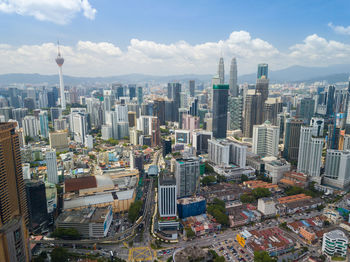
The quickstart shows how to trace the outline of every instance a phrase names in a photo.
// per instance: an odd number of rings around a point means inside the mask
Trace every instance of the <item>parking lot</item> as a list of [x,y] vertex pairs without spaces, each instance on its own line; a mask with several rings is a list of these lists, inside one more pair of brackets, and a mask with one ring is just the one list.
[[245,262],[252,261],[254,260],[253,255],[248,251],[240,246],[236,239],[230,238],[226,240],[221,242],[215,243],[212,247],[217,253],[218,255],[223,256],[224,256],[227,261],[234,261]]

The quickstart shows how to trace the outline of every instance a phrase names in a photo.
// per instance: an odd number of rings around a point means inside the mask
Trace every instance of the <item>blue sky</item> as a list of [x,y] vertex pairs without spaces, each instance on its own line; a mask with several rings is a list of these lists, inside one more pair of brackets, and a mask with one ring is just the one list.
[[[150,0],[146,1],[92,0],[26,0],[26,5],[17,0],[0,0],[0,58],[8,60],[5,55],[13,57],[7,65],[0,65],[0,70],[18,72],[53,73],[56,68],[48,67],[50,56],[55,56],[54,43],[59,39],[63,46],[62,53],[66,58],[68,73],[75,75],[112,75],[126,73],[168,74],[185,73],[215,73],[219,54],[223,52],[227,70],[231,57],[237,56],[240,74],[252,72],[258,62],[268,62],[275,70],[297,64],[308,66],[346,63],[350,57],[350,22],[349,17],[350,1],[294,1],[290,0],[268,1],[237,0],[225,1],[194,0],[186,1],[162,1]],[[29,61],[23,62],[20,56],[24,54]],[[89,63],[95,61],[99,68],[95,68]],[[230,35],[234,32],[239,32],[230,41]],[[103,71],[101,67],[116,68]],[[42,64],[38,58],[34,55],[42,56]],[[132,39],[138,40],[131,44]],[[183,40],[187,45],[180,44]]]

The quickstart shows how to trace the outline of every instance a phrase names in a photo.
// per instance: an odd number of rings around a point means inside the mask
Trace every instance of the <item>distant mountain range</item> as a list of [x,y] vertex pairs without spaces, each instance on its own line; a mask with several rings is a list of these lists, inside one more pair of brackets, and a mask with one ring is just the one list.
[[[305,82],[326,81],[330,84],[337,82],[347,82],[350,75],[350,65],[333,65],[328,67],[313,67],[293,66],[285,69],[274,71],[269,70],[269,78],[271,83],[292,82]],[[181,82],[193,79],[200,82],[206,82],[210,81],[213,75],[206,74],[200,75],[195,75],[193,74],[183,75],[158,76],[139,74],[128,74],[124,75],[107,77],[77,77],[65,75],[64,80],[65,84],[71,85],[82,84],[89,84],[98,83],[102,84],[115,82],[126,83],[143,83],[147,82],[164,83],[172,81],[179,81]],[[46,84],[53,85],[58,83],[58,75],[23,74],[4,74],[0,76],[0,85],[21,84]],[[255,83],[256,79],[256,73],[243,75],[238,77],[239,83]],[[225,79],[230,79],[227,75]]]

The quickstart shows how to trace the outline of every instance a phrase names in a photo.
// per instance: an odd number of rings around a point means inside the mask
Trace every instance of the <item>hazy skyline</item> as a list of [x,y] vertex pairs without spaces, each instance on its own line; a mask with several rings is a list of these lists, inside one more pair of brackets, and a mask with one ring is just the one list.
[[268,63],[271,70],[277,70],[294,65],[313,66],[325,66],[329,64],[347,64],[350,59],[350,28],[347,16],[350,6],[347,1],[322,2],[318,1],[271,1],[267,2],[249,1],[185,1],[170,2],[154,1],[141,2],[137,1],[77,0],[28,0],[24,2],[17,0],[0,0],[0,32],[2,36],[0,44],[0,73],[28,73],[57,74],[57,66],[54,61],[57,54],[56,40],[60,39],[62,54],[65,59],[64,74],[76,76],[107,76],[134,73],[161,75],[190,73],[197,74],[215,74],[219,57],[223,54],[227,71],[232,57],[237,57],[238,75],[255,72],[258,63]]

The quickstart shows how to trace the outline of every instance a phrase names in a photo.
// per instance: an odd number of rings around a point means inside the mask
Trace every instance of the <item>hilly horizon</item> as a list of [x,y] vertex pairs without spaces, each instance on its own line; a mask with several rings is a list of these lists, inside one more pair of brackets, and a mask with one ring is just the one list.
[[[327,67],[315,67],[293,66],[283,69],[274,71],[270,70],[269,75],[270,83],[297,82],[305,82],[326,81],[330,84],[348,81],[350,73],[350,65],[346,64],[341,65],[335,65]],[[125,74],[125,75],[102,77],[79,77],[64,75],[64,82],[69,85],[84,84],[105,84],[114,82],[118,82],[123,84],[130,83],[136,83],[136,84],[149,82],[164,83],[174,81],[184,82],[192,79],[204,83],[210,81],[213,75],[207,74],[189,74],[177,75],[161,76],[141,74]],[[37,73],[33,74],[28,74],[14,73],[0,75],[0,85],[23,84],[44,84],[53,85],[58,84],[58,75],[42,75]],[[255,83],[256,79],[256,73],[252,73],[238,76],[238,83]],[[228,81],[229,77],[227,74],[226,78]]]

